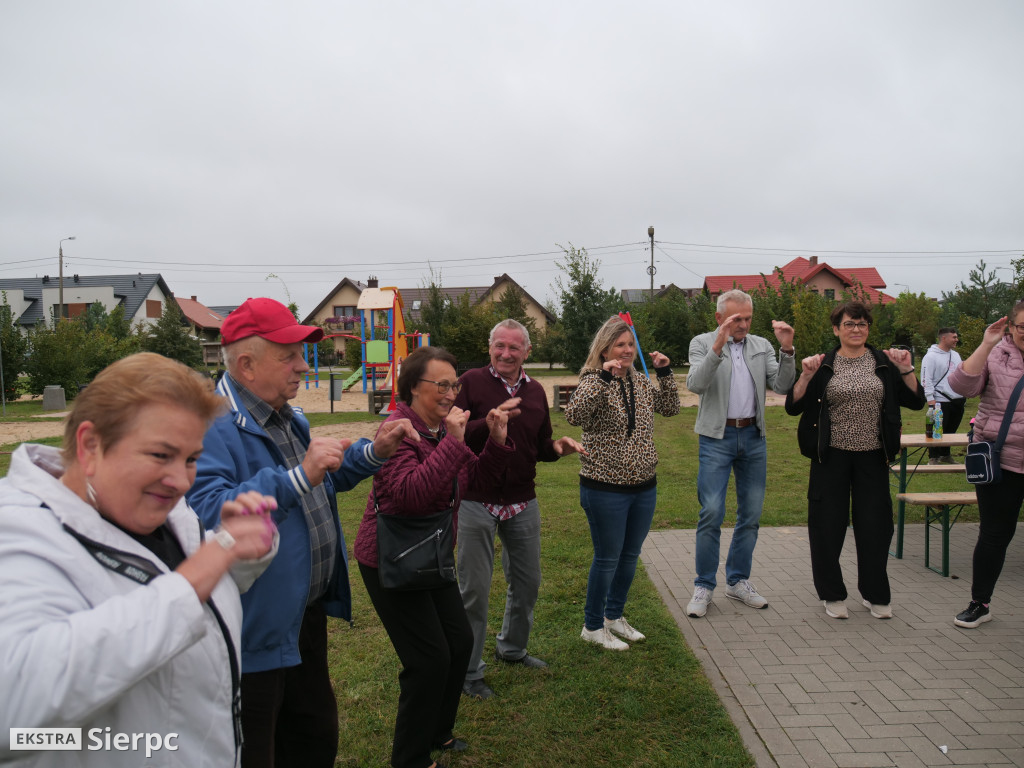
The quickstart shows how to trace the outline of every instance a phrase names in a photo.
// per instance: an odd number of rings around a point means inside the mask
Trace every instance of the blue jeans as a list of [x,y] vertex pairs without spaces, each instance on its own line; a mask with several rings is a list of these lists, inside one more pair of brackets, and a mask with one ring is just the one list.
[[730,472],[735,473],[737,500],[736,522],[726,564],[726,579],[729,586],[750,577],[753,551],[756,543],[765,494],[767,463],[766,442],[755,425],[740,428],[727,426],[721,440],[699,435],[698,499],[701,506],[696,536],[696,572],[695,585],[713,590],[717,583],[716,576],[719,564],[721,528],[725,514],[725,504]]
[[656,487],[634,493],[620,493],[592,489],[580,485],[580,501],[588,519],[594,550],[594,558],[589,572],[585,613],[585,627],[590,630],[603,629],[605,616],[614,621],[622,616],[625,602],[633,580],[642,545],[650,529],[656,505],[657,491]]

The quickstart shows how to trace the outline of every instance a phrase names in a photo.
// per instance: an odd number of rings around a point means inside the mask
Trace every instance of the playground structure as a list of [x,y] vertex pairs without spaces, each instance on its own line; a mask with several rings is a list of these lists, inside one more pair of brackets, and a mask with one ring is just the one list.
[[[405,331],[403,303],[399,289],[395,287],[365,288],[359,298],[357,306],[360,316],[360,337],[349,334],[328,334],[326,338],[344,337],[359,340],[362,348],[361,365],[342,384],[342,390],[347,390],[361,380],[363,393],[389,392],[391,403],[380,413],[385,414],[392,412],[395,404],[394,384],[402,362],[409,355],[410,347],[429,346],[429,334],[409,333]],[[368,402],[372,403],[376,400],[372,396]],[[314,361],[317,354],[314,347]]]

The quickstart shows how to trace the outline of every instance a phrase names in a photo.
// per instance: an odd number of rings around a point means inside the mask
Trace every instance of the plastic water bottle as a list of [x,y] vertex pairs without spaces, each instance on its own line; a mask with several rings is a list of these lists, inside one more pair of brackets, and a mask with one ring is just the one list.
[[933,435],[933,426],[934,406],[929,406],[926,412],[925,430],[926,438],[932,439]]
[[942,432],[943,416],[941,408],[941,404],[937,402],[935,406],[933,417],[933,422],[932,437],[935,439],[941,439],[943,434]]

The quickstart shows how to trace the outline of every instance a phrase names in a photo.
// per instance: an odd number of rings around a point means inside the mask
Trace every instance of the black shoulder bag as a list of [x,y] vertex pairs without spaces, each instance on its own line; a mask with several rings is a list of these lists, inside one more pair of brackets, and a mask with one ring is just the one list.
[[1024,386],[1024,375],[1018,381],[1008,401],[998,436],[995,442],[973,441],[973,429],[965,460],[966,480],[973,484],[995,484],[1001,481],[1000,452],[1007,436],[1014,412]]
[[448,585],[457,581],[454,552],[454,528],[453,515],[458,486],[457,475],[452,482],[452,493],[449,505],[445,510],[428,515],[412,516],[381,514],[374,491],[374,505],[377,523],[378,577],[382,588],[400,590],[426,590]]

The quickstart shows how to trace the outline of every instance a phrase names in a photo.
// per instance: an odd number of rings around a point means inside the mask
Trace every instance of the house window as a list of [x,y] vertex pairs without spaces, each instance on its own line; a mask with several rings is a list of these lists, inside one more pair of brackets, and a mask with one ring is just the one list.
[[829,300],[835,300],[835,289],[824,289],[824,297]]
[[356,306],[346,305],[335,305],[333,308],[334,316],[340,318],[341,328],[346,331],[353,331],[359,322],[359,314]]
[[87,311],[89,304],[85,303],[71,303],[67,305],[67,317],[72,318],[83,315]]
[[421,300],[413,300],[412,309],[415,311],[419,311],[421,308]]
[[146,299],[146,318],[160,318],[162,313],[162,303],[158,300],[152,300]]

